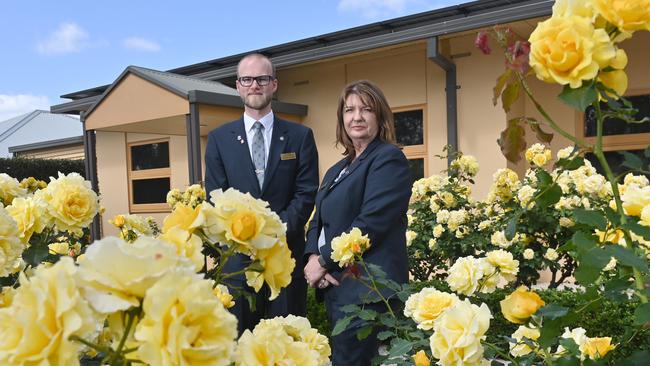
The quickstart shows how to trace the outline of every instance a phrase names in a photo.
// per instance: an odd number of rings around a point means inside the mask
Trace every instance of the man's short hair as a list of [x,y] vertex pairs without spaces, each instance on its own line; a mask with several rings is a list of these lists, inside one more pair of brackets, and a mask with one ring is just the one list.
[[275,77],[276,75],[276,70],[275,66],[270,59],[266,56],[260,53],[250,53],[245,56],[241,59],[237,65],[237,75],[239,78],[239,69],[242,62],[247,59],[252,58],[258,58],[263,59],[267,61],[271,67],[271,76]]

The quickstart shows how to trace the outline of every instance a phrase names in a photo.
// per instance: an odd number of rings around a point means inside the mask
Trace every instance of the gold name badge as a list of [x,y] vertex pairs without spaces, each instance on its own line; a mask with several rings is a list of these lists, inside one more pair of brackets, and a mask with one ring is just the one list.
[[281,156],[281,160],[292,160],[296,159],[296,153],[294,152],[291,152],[287,153],[282,153]]

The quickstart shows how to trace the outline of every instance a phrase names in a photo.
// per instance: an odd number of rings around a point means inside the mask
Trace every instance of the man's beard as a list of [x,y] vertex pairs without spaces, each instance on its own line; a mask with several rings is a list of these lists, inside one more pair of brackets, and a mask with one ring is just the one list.
[[243,100],[244,104],[249,108],[256,110],[261,110],[265,108],[270,104],[272,99],[272,95],[263,95],[265,94],[255,95],[247,95]]

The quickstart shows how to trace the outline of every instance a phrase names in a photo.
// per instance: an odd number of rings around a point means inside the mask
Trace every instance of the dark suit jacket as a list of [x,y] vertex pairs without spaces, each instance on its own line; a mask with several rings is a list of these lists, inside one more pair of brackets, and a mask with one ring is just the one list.
[[[251,160],[243,118],[226,124],[210,132],[206,148],[205,159],[206,168],[205,183],[206,193],[218,189],[233,188],[269,202],[270,207],[287,225],[287,242],[296,261],[295,275],[302,277],[302,254],[304,250],[304,226],[313,208],[315,194],[318,187],[318,157],[315,142],[310,128],[274,117],[272,137],[263,186],[261,191],[254,170],[254,166]],[[228,261],[225,271],[229,272],[241,269],[246,265],[244,257],[240,256]],[[287,154],[283,161],[280,154]],[[294,159],[289,154],[295,155]]]
[[[344,232],[348,232],[354,227],[358,227],[363,234],[367,234],[371,242],[371,248],[363,255],[364,261],[378,265],[384,270],[389,278],[400,283],[408,282],[408,265],[405,235],[407,224],[406,214],[411,192],[411,176],[406,158],[398,147],[375,139],[349,167],[346,173],[334,184],[335,179],[348,162],[347,157],[335,164],[326,174],[316,197],[316,212],[308,230],[305,259],[310,255],[319,253],[318,240],[321,231],[324,227],[326,243],[321,249],[321,254],[325,260],[330,273],[341,280],[343,270],[331,258],[331,240]],[[360,303],[359,296],[368,292],[366,287],[354,279],[344,278],[339,287],[330,286],[325,291],[325,300],[339,304]]]

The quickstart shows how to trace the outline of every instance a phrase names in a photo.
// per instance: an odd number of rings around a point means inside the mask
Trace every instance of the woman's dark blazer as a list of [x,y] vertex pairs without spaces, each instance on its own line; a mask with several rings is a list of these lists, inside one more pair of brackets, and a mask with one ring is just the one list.
[[331,258],[331,239],[356,227],[369,236],[371,247],[363,256],[364,261],[378,265],[386,272],[387,277],[399,283],[408,282],[408,265],[405,234],[407,226],[406,214],[411,193],[412,181],[407,159],[398,147],[375,139],[349,167],[346,173],[335,183],[335,179],[348,162],[347,158],[340,161],[326,172],[316,197],[316,211],[308,229],[305,258],[313,254],[319,254],[318,239],[322,228],[324,228],[326,243],[320,250],[329,272],[342,282],[338,287],[330,286],[324,291],[325,299],[337,304],[360,303],[360,296],[369,292],[366,286],[351,278],[342,278],[343,270]]

